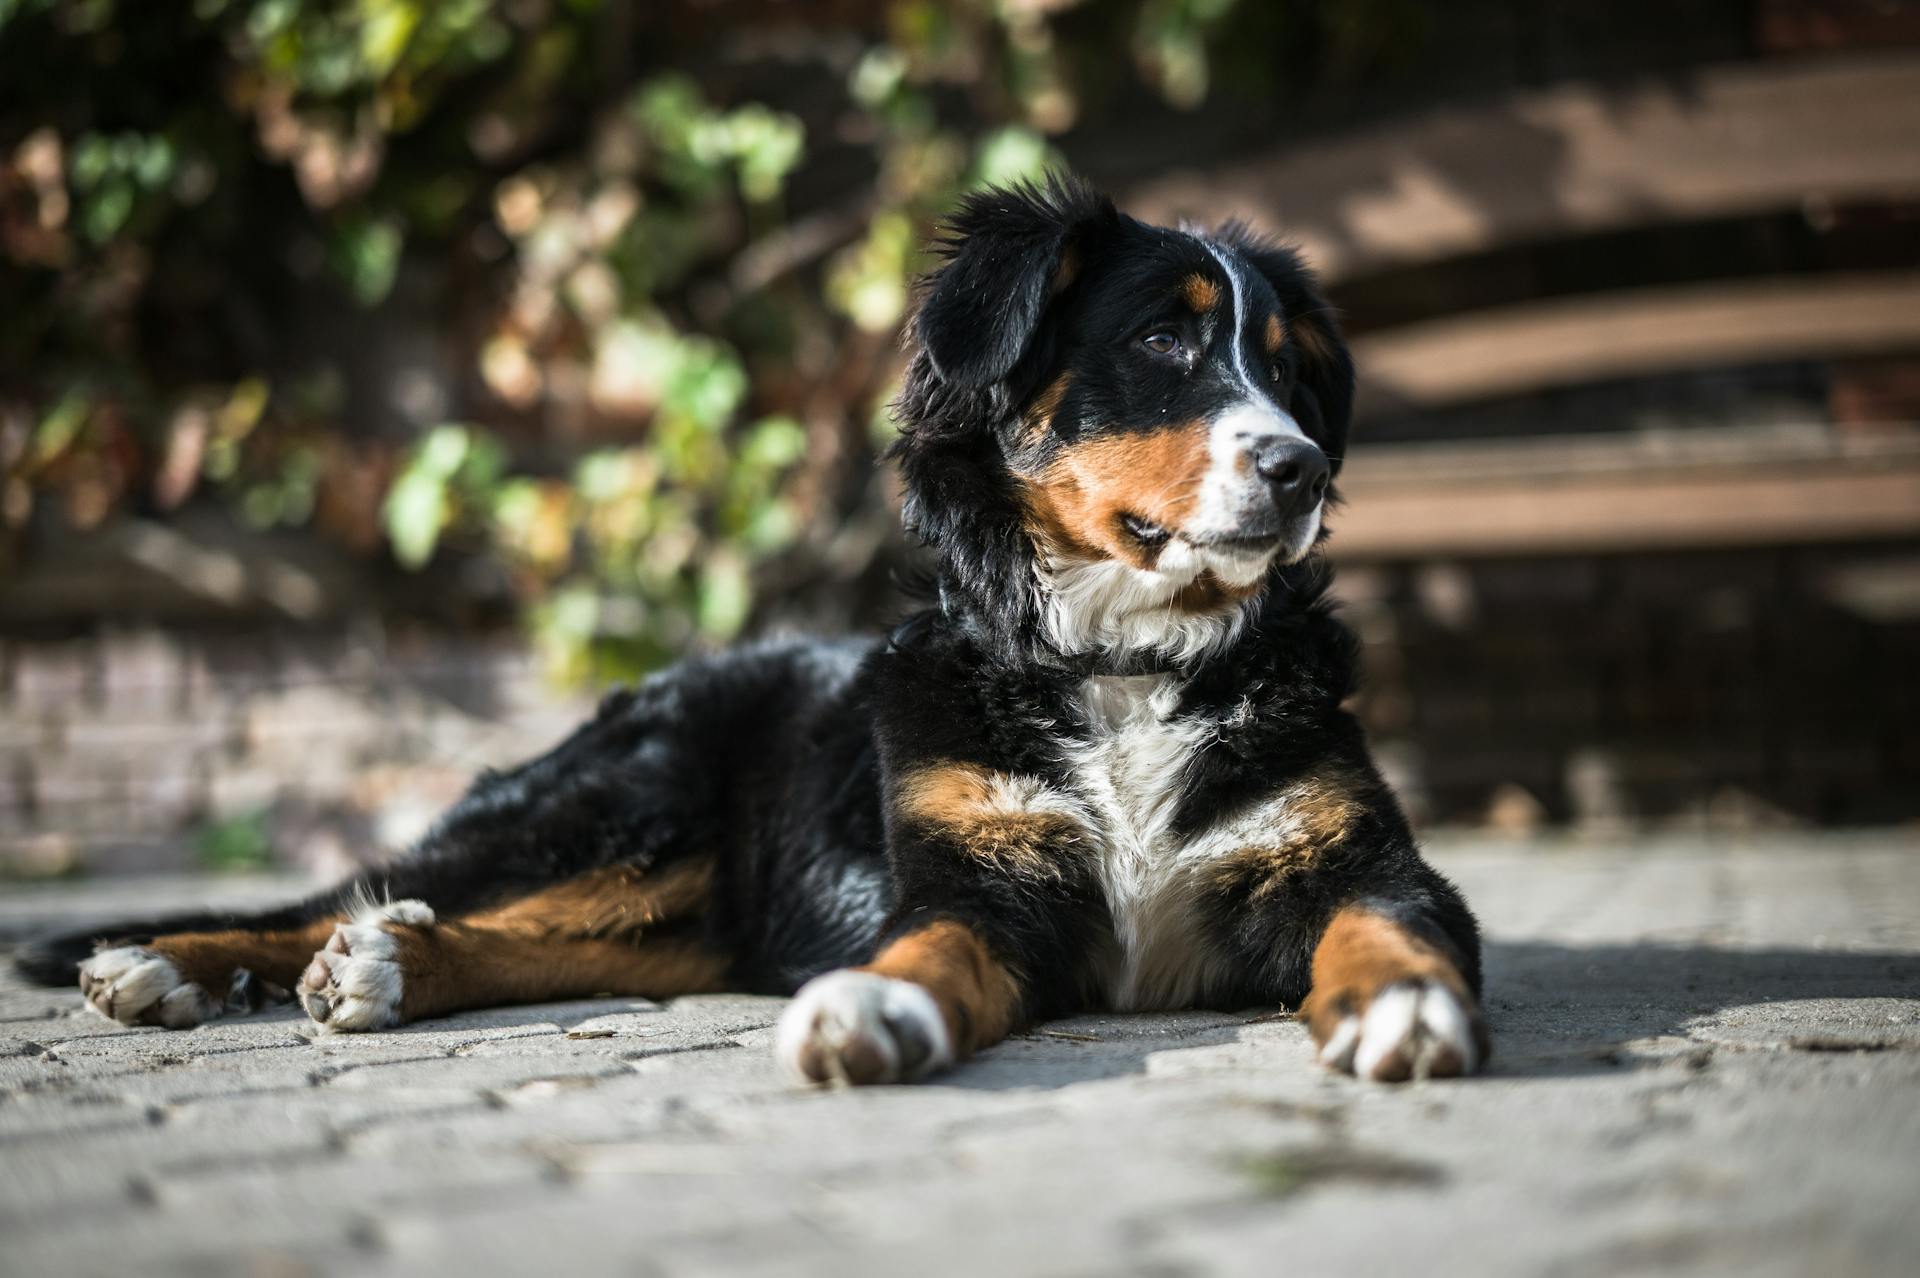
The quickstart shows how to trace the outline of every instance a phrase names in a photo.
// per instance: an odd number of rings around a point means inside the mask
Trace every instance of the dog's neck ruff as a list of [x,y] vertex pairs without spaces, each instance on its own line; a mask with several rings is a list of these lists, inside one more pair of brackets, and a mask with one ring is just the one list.
[[1135,568],[1113,560],[1091,562],[1054,562],[1042,554],[1033,560],[1035,613],[1040,627],[1034,649],[1037,660],[1085,675],[1177,673],[1192,670],[1211,656],[1232,646],[1245,626],[1250,604],[1242,602],[1203,612],[1184,611],[1176,600],[1191,578]]

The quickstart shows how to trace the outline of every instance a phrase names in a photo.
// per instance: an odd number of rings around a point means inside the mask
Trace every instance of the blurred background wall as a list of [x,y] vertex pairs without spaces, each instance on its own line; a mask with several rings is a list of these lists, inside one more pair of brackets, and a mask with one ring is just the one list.
[[298,862],[327,870],[405,843],[478,765],[511,761],[556,739],[604,682],[752,632],[884,625],[904,560],[891,475],[876,464],[920,242],[958,191],[1070,163],[1149,218],[1241,216],[1296,238],[1325,274],[1354,338],[1364,392],[1333,545],[1350,617],[1368,641],[1362,714],[1410,807],[1425,826],[1596,833],[1908,822],[1920,807],[1920,5],[1899,0],[1454,0],[900,0],[0,1],[0,874]]

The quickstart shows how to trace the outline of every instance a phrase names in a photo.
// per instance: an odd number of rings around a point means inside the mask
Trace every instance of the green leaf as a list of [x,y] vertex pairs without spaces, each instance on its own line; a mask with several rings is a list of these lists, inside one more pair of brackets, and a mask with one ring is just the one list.
[[750,576],[744,560],[730,550],[722,548],[714,551],[701,567],[697,619],[701,633],[718,642],[733,637],[745,623],[751,609],[752,597]]
[[431,559],[447,517],[449,507],[445,477],[415,468],[403,473],[388,493],[383,511],[386,529],[396,557],[403,566],[413,570],[424,567]]
[[493,518],[504,528],[518,538],[523,538],[541,513],[543,502],[539,485],[531,480],[522,478],[508,481],[496,491],[492,505]]
[[298,17],[300,0],[258,0],[249,13],[247,21],[248,34],[257,42],[264,42],[292,28]]
[[367,307],[375,306],[387,298],[397,274],[404,238],[398,220],[355,217],[345,220],[337,229],[330,245],[333,268],[356,301]]
[[577,463],[575,471],[575,485],[582,497],[590,502],[609,502],[629,493],[631,470],[629,453],[624,450],[602,450],[589,454]]
[[757,555],[763,556],[779,551],[792,543],[799,530],[799,521],[792,507],[784,501],[774,500],[760,505],[753,510],[741,535],[742,541]]
[[122,178],[115,177],[102,183],[83,207],[81,218],[87,236],[96,243],[104,243],[120,231],[130,217],[134,207],[135,193],[133,185]]
[[792,116],[773,112],[755,103],[736,109],[728,118],[730,150],[735,159],[743,194],[752,201],[765,201],[777,196],[786,177],[799,163],[803,155],[805,131],[802,123]]
[[686,343],[684,358],[669,383],[664,401],[665,407],[707,429],[716,429],[728,422],[747,391],[747,378],[739,363],[715,344],[691,339]]
[[74,186],[83,191],[93,188],[106,176],[113,164],[113,149],[111,141],[102,134],[88,133],[78,138],[74,144],[69,172]]
[[739,460],[741,466],[773,470],[782,470],[798,461],[804,454],[807,438],[805,430],[791,418],[781,416],[765,418],[755,423],[749,431],[741,448]]
[[839,255],[829,273],[826,290],[833,305],[863,330],[876,333],[889,331],[899,322],[908,302],[914,232],[912,221],[902,213],[888,212],[874,217],[864,241]]
[[130,167],[140,184],[149,189],[160,188],[171,180],[176,168],[177,156],[172,143],[163,136],[143,140],[132,159]]
[[1006,185],[1017,181],[1037,179],[1057,164],[1057,159],[1039,134],[1027,128],[1015,126],[1001,129],[987,135],[979,145],[974,168],[974,180],[977,185]]
[[469,435],[467,447],[456,471],[457,482],[464,491],[477,495],[490,492],[499,481],[507,465],[506,452],[498,442],[487,435]]
[[412,465],[443,480],[450,478],[459,470],[468,455],[472,440],[470,433],[465,427],[454,424],[444,424],[430,429],[417,447]]
[[395,0],[362,0],[362,8],[365,18],[360,28],[360,54],[368,70],[376,77],[384,77],[400,60],[421,19],[420,9],[416,5]]
[[545,627],[553,636],[564,639],[583,647],[593,636],[598,626],[600,603],[598,594],[589,584],[575,583],[557,592],[545,611]]
[[76,440],[89,419],[92,408],[92,398],[82,389],[77,387],[68,391],[36,426],[33,437],[32,460],[36,465],[43,465],[65,452]]
[[204,868],[217,872],[257,871],[270,865],[274,857],[266,810],[256,810],[209,824],[201,831],[195,845],[196,858]]
[[848,84],[850,95],[868,110],[876,110],[887,104],[902,86],[909,68],[906,57],[896,49],[882,45],[868,50],[855,65]]

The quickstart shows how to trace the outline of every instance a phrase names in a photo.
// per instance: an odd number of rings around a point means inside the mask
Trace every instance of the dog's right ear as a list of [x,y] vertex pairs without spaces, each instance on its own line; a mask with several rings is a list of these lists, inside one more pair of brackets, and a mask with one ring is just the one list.
[[1005,379],[1028,348],[1049,300],[1071,283],[1076,269],[1075,241],[1095,224],[1117,216],[1111,201],[1077,179],[1055,174],[1043,184],[989,189],[964,198],[939,247],[949,261],[937,273],[914,322],[914,334],[940,379],[960,387],[983,387]]

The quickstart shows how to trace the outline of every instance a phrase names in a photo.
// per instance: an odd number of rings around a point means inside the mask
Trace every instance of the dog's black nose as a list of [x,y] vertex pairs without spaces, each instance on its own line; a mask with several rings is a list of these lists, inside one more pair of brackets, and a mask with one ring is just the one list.
[[1323,499],[1329,482],[1330,470],[1328,459],[1318,447],[1304,440],[1277,437],[1260,443],[1254,451],[1254,468],[1271,486],[1276,505],[1285,513],[1304,512]]

